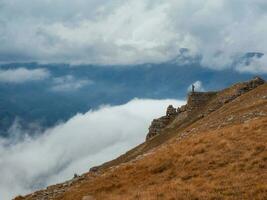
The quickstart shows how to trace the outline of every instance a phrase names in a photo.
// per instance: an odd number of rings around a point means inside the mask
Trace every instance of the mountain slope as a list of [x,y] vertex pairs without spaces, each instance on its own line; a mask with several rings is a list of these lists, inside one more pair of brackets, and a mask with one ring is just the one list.
[[261,84],[249,88],[251,81],[232,86],[224,90],[220,91],[200,105],[193,107],[190,98],[182,117],[177,116],[167,127],[163,128],[159,134],[113,161],[93,169],[88,173],[61,184],[51,186],[47,189],[24,197],[19,197],[15,199],[45,199],[68,200],[113,199],[267,199],[267,83]]

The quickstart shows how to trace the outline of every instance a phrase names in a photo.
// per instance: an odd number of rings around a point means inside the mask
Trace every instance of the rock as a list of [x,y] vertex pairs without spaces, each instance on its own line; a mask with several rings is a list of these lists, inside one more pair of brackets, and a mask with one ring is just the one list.
[[[220,96],[220,92],[189,92],[188,97],[187,104],[181,107],[176,109],[171,105],[169,105],[166,111],[166,115],[157,119],[153,120],[149,128],[149,132],[147,135],[146,140],[150,139],[162,133],[162,130],[166,128],[172,127],[172,122],[177,123],[182,123],[188,117],[192,119],[198,119],[202,118],[210,113],[215,111],[222,106],[227,103],[231,102],[241,95],[265,83],[265,81],[259,77],[254,77],[252,80],[234,85],[231,90],[222,96]],[[206,110],[206,112],[201,114],[197,113],[200,110],[209,102],[215,98],[216,101],[213,106]],[[225,120],[229,122],[235,119],[231,117]],[[191,115],[195,113],[199,114],[193,117],[193,115]],[[181,128],[184,125],[180,124]]]
[[159,134],[165,128],[177,117],[180,112],[180,109],[176,109],[171,105],[169,105],[166,111],[166,115],[157,119],[154,119],[151,124],[149,128],[149,133],[147,135],[146,140],[147,140]]
[[[222,101],[223,104],[226,104],[232,101],[238,97],[238,96],[239,95],[235,94],[231,96],[228,96],[224,97],[224,99]],[[238,92],[239,94],[239,91]]]
[[215,111],[215,109],[213,108],[209,108],[208,111],[211,112]]
[[178,112],[177,113],[177,109],[176,109],[171,105],[169,105],[166,112],[166,116],[170,117],[174,117],[177,116]]
[[14,200],[21,200],[25,199],[21,196],[17,196],[17,198],[16,196]]
[[94,172],[94,173],[98,172],[99,168],[100,167],[94,167],[90,168],[89,172]]
[[68,187],[70,185],[68,183],[64,183],[63,186],[64,187]]
[[197,118],[199,119],[204,118],[204,114],[199,114]]
[[181,106],[179,110],[181,111],[179,112],[185,112],[187,109],[186,105],[182,105],[184,106]]
[[249,82],[249,86],[252,88],[256,88],[256,87],[265,83],[265,80],[261,78],[258,76],[255,77]]
[[195,92],[193,93],[189,93],[188,96],[187,106],[187,110],[197,110],[202,107],[205,103],[212,99],[217,93],[218,92]]
[[85,196],[81,199],[84,200],[95,200],[95,198],[93,198],[90,194],[89,196]]
[[228,123],[229,122],[233,120],[234,118],[234,116],[231,116],[227,118]]
[[147,136],[147,139],[149,139],[159,134],[161,131],[162,130],[170,123],[171,120],[172,119],[166,116],[165,116],[157,119],[155,119],[153,120],[149,128],[149,132]]
[[266,114],[262,111],[258,113],[257,116],[266,116]]
[[251,80],[247,82],[245,82],[243,87],[240,88],[238,92],[240,93],[238,94],[242,94],[247,92],[265,83],[265,82],[266,81],[261,78],[257,76],[255,77]]
[[[147,135],[146,140],[147,140],[160,134],[164,128],[165,128],[172,123],[171,122],[179,118],[185,119],[184,118],[189,114],[187,113],[191,113],[196,110],[197,110],[203,106],[207,102],[217,95],[217,92],[190,92],[188,96],[188,100],[186,105],[180,107],[180,108],[176,109],[171,105],[168,106],[165,116],[153,120],[149,128],[149,132]],[[204,117],[204,115],[199,115],[199,119],[200,118]],[[214,111],[215,109],[211,110]]]

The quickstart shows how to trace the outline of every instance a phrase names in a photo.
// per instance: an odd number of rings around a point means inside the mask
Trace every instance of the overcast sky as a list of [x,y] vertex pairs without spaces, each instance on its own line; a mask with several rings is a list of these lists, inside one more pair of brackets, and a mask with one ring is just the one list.
[[[217,69],[226,68],[237,57],[247,52],[259,52],[266,53],[267,47],[266,37],[267,33],[267,0],[261,0],[179,0],[92,0],[0,0],[0,62],[24,61],[79,63],[118,64],[129,64],[151,62],[161,62],[174,58],[178,53],[180,48],[190,48],[190,54],[195,55],[199,54],[203,55],[202,65]],[[266,72],[267,59],[264,55],[261,59],[257,59],[249,66],[237,66],[237,71]]]

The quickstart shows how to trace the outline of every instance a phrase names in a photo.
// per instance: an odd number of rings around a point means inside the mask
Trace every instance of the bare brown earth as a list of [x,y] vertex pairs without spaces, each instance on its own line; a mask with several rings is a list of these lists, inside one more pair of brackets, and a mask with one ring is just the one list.
[[241,83],[219,92],[207,103],[191,113],[182,121],[175,121],[159,135],[142,144],[118,158],[99,167],[92,171],[64,183],[53,186],[24,197],[17,197],[16,200],[44,200],[48,199],[63,200],[96,200],[108,199],[121,200],[142,199],[146,200],[167,199],[171,200],[196,199],[267,199],[267,83],[234,98],[224,101],[235,94],[242,85]]

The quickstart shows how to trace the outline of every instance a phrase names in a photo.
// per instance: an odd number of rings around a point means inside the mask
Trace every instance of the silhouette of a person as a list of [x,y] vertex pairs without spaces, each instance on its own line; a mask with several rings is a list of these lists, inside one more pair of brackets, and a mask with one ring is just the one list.
[[192,85],[192,93],[196,92],[195,91],[195,87],[193,83]]

